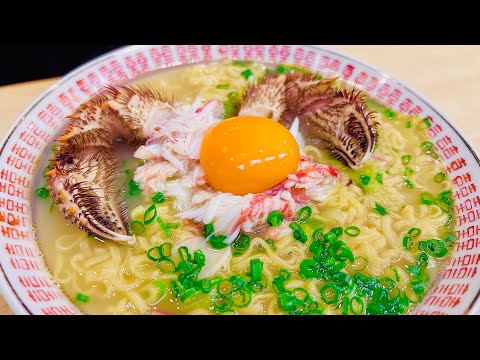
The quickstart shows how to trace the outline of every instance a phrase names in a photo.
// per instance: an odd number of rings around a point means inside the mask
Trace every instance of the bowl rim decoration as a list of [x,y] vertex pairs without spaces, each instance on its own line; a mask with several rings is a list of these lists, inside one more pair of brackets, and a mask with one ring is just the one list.
[[21,113],[7,131],[0,144],[0,224],[2,229],[0,236],[0,291],[13,312],[17,314],[81,314],[80,310],[63,294],[47,269],[35,239],[32,224],[32,187],[37,163],[45,147],[55,138],[55,134],[65,125],[64,116],[105,85],[113,85],[161,69],[186,64],[216,60],[227,57],[234,59],[293,64],[329,75],[335,75],[365,90],[373,97],[385,103],[396,111],[428,117],[432,125],[428,131],[454,185],[456,234],[458,239],[453,254],[430,291],[411,313],[416,314],[480,314],[480,283],[477,272],[480,267],[480,189],[476,189],[474,182],[480,178],[480,154],[456,123],[447,116],[429,99],[406,84],[380,69],[334,49],[318,45],[133,45],[116,49],[90,61],[68,73],[45,91]]

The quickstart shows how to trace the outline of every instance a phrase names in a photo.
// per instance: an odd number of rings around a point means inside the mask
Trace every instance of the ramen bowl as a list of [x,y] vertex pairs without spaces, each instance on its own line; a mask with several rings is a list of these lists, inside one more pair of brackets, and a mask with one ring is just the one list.
[[130,46],[111,52],[88,63],[65,76],[43,94],[27,109],[21,114],[2,140],[0,154],[1,179],[0,184],[0,222],[2,229],[0,236],[0,290],[13,311],[17,314],[73,315],[83,313],[59,288],[45,265],[44,256],[37,243],[32,218],[32,203],[34,176],[41,157],[65,126],[65,117],[91,96],[107,85],[114,85],[139,78],[157,70],[225,58],[258,61],[274,64],[291,64],[316,72],[340,78],[366,91],[374,98],[396,111],[411,115],[419,115],[429,119],[428,133],[440,157],[453,184],[453,196],[455,204],[455,221],[457,240],[453,249],[453,254],[430,291],[411,313],[422,315],[471,314],[480,312],[480,281],[478,281],[480,212],[479,191],[476,186],[480,177],[479,154],[454,123],[426,98],[398,80],[378,69],[328,48],[293,45],[212,45],[186,46],[156,45],[152,46]]

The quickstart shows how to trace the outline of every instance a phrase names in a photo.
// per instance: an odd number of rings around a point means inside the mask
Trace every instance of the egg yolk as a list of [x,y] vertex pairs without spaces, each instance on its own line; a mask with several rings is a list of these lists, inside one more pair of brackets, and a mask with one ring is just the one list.
[[221,121],[208,130],[201,145],[200,162],[205,173],[208,184],[213,188],[219,191],[232,193],[238,195],[263,192],[283,181],[290,174],[296,172],[300,157],[299,148],[294,137],[284,126],[273,120],[261,117],[251,116],[242,116]]

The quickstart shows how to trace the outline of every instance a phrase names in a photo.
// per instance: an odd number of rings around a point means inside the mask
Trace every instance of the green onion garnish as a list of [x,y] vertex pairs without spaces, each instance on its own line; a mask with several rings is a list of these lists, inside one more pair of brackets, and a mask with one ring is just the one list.
[[338,302],[341,296],[341,292],[340,290],[335,284],[329,283],[322,287],[320,291],[320,295],[323,301],[328,305]]
[[225,102],[224,105],[224,119],[230,118],[234,116],[236,111],[236,106],[229,102]]
[[242,72],[241,73],[241,74],[244,78],[248,80],[252,75],[253,77],[253,72],[249,69],[246,70]]
[[227,96],[231,101],[234,100],[236,100],[238,95],[237,92],[230,92]]
[[412,237],[418,237],[416,236],[420,235],[421,231],[419,228],[412,228],[408,231],[408,235],[410,235]]
[[434,197],[431,193],[427,192],[422,192],[420,196],[422,204],[430,205],[434,203],[435,202],[435,198]]
[[366,258],[359,256],[354,259],[354,260],[350,265],[349,267],[354,271],[362,271],[366,269],[368,265],[368,261]]
[[77,293],[76,297],[75,299],[80,302],[85,303],[87,303],[89,301],[89,297],[88,296],[81,293]]
[[307,206],[303,207],[297,212],[297,220],[302,223],[306,222],[311,216],[312,212],[312,211],[311,207]]
[[392,119],[394,118],[396,114],[390,109],[386,109],[385,108],[384,113],[387,117],[387,118]]
[[434,145],[433,143],[429,141],[426,141],[421,143],[421,146],[424,151],[431,151],[433,149]]
[[165,296],[166,292],[166,286],[164,282],[160,281],[156,281],[152,283],[158,288],[158,296],[160,300]]
[[367,175],[360,175],[360,182],[364,185],[368,185],[369,181],[370,181],[371,177]]
[[356,226],[350,226],[346,228],[345,229],[344,231],[345,235],[352,237],[357,237],[360,233],[360,228]]
[[428,259],[428,255],[425,253],[421,253],[417,258],[416,260],[417,264],[421,269],[425,269],[427,266],[429,261]]
[[412,280],[411,283],[411,287],[413,291],[417,294],[421,294],[425,292],[425,287],[424,283],[420,280]]
[[375,203],[375,205],[374,210],[379,214],[383,216],[388,215],[388,212],[384,207],[377,203]]
[[405,155],[401,157],[402,163],[404,165],[408,165],[406,164],[410,163],[411,159],[411,155]]
[[316,278],[320,277],[320,273],[317,267],[317,266],[316,262],[311,259],[306,259],[301,262],[300,267],[300,273],[303,277],[307,279]]
[[375,178],[378,183],[383,184],[383,173],[377,172],[375,176]]
[[446,176],[446,173],[442,172],[441,172],[437,174],[436,174],[434,178],[435,182],[439,183],[445,180]]
[[333,228],[329,231],[331,232],[337,236],[337,238],[341,236],[343,234],[343,230],[342,227],[337,227]]
[[177,281],[172,280],[170,283],[170,288],[171,286],[172,293],[176,298],[180,297],[180,292],[179,285]]
[[144,216],[144,224],[147,225],[153,222],[157,217],[157,211],[156,206],[157,205],[153,204],[145,211]]
[[431,123],[429,119],[427,118],[429,117],[425,117],[423,120],[427,127],[429,128],[431,127]]
[[405,236],[403,239],[403,247],[408,251],[410,251],[412,249],[413,245],[413,238],[409,236]]
[[157,263],[158,266],[161,271],[168,273],[173,273],[176,271],[176,267],[174,261],[169,258],[161,258]]
[[407,187],[414,188],[414,184],[408,179],[406,179],[405,182],[404,182]]
[[157,192],[152,198],[153,203],[155,204],[159,204],[164,202],[165,200],[164,194],[161,192]]
[[425,248],[426,252],[432,256],[439,258],[444,257],[448,252],[448,250],[445,244],[442,240],[435,239],[431,239],[431,240],[426,241]]
[[299,241],[303,243],[305,243],[308,239],[308,237],[302,228],[298,223],[294,222],[293,222],[288,226],[292,229],[294,238]]
[[128,187],[128,194],[132,196],[134,196],[139,194],[143,191],[140,188],[138,183],[137,183],[132,179],[130,179]]
[[215,87],[218,89],[229,89],[229,86],[231,85],[227,84],[220,84]]
[[273,227],[280,226],[284,219],[284,215],[281,211],[277,210],[271,211],[267,218],[267,223],[271,226],[275,226]]
[[411,276],[418,276],[421,272],[421,268],[418,266],[407,266],[407,270]]
[[169,228],[165,223],[160,217],[157,217],[156,220],[159,224],[164,232],[167,238],[170,238],[172,235]]
[[47,198],[49,196],[50,192],[50,191],[43,187],[36,189],[35,193],[38,198]]
[[411,128],[411,122],[410,121],[406,123],[406,128]]
[[229,245],[223,242],[227,239],[227,236],[223,235],[214,235],[209,238],[210,245],[211,243],[212,248],[216,249],[220,249],[224,248],[228,246]]
[[214,231],[214,225],[210,223],[209,224],[205,224],[203,228],[202,234],[204,238],[206,238],[211,235]]
[[135,220],[130,223],[130,230],[133,235],[140,235],[145,231],[145,227],[142,222],[138,221],[139,220]]
[[250,245],[250,237],[245,234],[239,234],[232,244],[232,247],[236,250],[240,252],[240,254],[247,249]]
[[249,276],[251,277],[251,281],[257,283],[261,281],[262,280],[262,276],[263,262],[259,259],[252,259],[250,262],[250,271]]
[[364,313],[364,304],[363,300],[359,297],[358,296],[354,296],[350,301],[350,309],[354,315],[360,315]]

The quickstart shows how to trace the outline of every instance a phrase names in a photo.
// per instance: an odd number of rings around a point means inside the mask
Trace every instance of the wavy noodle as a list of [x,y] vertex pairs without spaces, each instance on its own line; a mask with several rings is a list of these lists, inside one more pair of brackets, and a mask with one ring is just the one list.
[[[312,205],[314,218],[321,220],[327,229],[338,226],[358,226],[361,232],[357,237],[342,237],[356,256],[363,256],[369,261],[365,272],[377,276],[395,276],[391,266],[395,266],[400,277],[399,285],[403,289],[407,288],[409,276],[404,265],[415,260],[418,253],[403,249],[402,240],[411,227],[419,227],[423,231],[417,240],[441,237],[447,216],[439,207],[423,205],[419,200],[419,191],[428,191],[435,195],[449,187],[449,183],[437,184],[432,180],[436,173],[444,170],[443,164],[425,153],[419,144],[427,138],[421,120],[409,118],[413,125],[411,130],[399,125],[405,118],[394,120],[383,119],[379,132],[379,144],[374,157],[365,164],[363,169],[356,172],[333,160],[328,152],[309,145],[304,148],[305,153],[318,162],[333,164],[341,171],[341,179],[323,203]],[[144,254],[151,248],[167,241],[175,242],[198,234],[197,229],[187,224],[171,232],[175,237],[168,239],[158,223],[147,225],[145,233],[137,237],[137,244],[132,249],[112,242],[101,242],[77,230],[55,239],[54,277],[73,299],[79,292],[90,297],[90,302],[82,307],[85,311],[91,313],[136,314],[150,313],[160,299],[160,292],[154,281],[163,281],[166,285],[177,278],[175,274],[162,273]],[[241,255],[232,259],[227,267],[219,271],[217,275],[227,277],[237,273],[246,275],[253,257],[264,261],[263,273],[269,285],[264,292],[253,295],[250,305],[237,311],[246,314],[280,314],[276,295],[271,286],[272,280],[281,268],[293,272],[294,277],[285,283],[288,288],[303,287],[320,303],[319,291],[323,284],[321,280],[303,280],[297,275],[299,263],[309,255],[308,244],[302,244],[289,235],[274,240],[277,250],[273,250],[260,233],[252,238],[250,247]],[[175,95],[177,100],[191,102],[199,95],[205,100],[214,98],[225,101],[230,92],[241,93],[248,83],[240,74],[246,67],[231,66],[229,60],[220,63],[200,64],[165,73],[147,81],[157,88],[165,88]],[[181,311],[191,314],[211,313],[208,301],[199,298],[189,305],[184,305]],[[157,206],[157,213],[166,222],[178,222],[168,202]],[[409,154],[412,160],[408,166],[415,171],[409,178],[416,187],[411,189],[405,187],[404,173],[406,166],[400,158]],[[348,180],[368,171],[372,178],[370,184],[363,188]],[[131,218],[142,221],[145,210],[150,204],[146,202],[130,210]],[[166,303],[162,300],[157,307],[178,313],[176,302]],[[431,259],[428,267],[433,279],[441,264]],[[389,211],[388,216],[381,216],[373,209],[378,202]],[[258,76],[265,69],[260,65],[251,65],[250,69]],[[383,185],[379,186],[374,179],[376,171],[383,173]],[[324,313],[331,314],[341,311],[327,306]],[[218,84],[229,84],[229,89],[217,89]],[[172,298],[167,290],[167,299]]]

